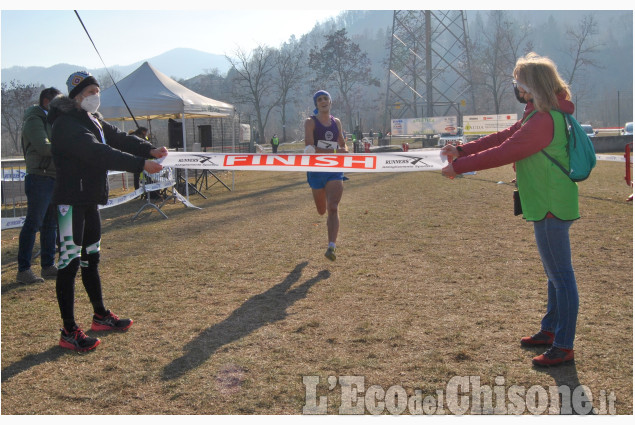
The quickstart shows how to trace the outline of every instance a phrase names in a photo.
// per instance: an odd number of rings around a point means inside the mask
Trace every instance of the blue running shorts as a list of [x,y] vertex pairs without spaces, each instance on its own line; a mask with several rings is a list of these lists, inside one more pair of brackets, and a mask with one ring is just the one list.
[[348,180],[342,172],[307,172],[307,181],[312,189],[323,189],[326,185],[328,181],[333,180]]

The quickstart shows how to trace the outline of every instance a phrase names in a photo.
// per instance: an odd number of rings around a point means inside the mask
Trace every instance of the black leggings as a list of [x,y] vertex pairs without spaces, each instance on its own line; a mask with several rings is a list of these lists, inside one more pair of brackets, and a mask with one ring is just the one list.
[[98,268],[100,253],[101,224],[99,211],[96,204],[88,205],[57,205],[57,215],[59,230],[59,269],[56,282],[56,292],[64,327],[69,331],[76,325],[74,317],[75,278],[80,265],[82,281],[95,313],[102,315],[106,313],[103,301],[102,291]]

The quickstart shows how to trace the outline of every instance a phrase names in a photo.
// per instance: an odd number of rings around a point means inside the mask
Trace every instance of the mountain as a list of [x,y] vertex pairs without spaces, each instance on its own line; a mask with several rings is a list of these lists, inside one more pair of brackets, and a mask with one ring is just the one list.
[[212,54],[189,48],[176,48],[167,52],[149,59],[143,60],[129,66],[131,68],[124,75],[128,75],[145,61],[147,61],[160,71],[168,76],[180,79],[192,78],[214,68],[218,69],[222,76],[230,69],[230,65],[224,55]]
[[[204,73],[216,67],[222,76],[229,70],[230,66],[225,56],[203,52],[198,50],[187,48],[176,48],[154,57],[141,60],[132,64],[123,66],[117,65],[108,68],[117,81],[131,73],[143,63],[147,61],[164,74],[177,79],[187,79]],[[41,84],[47,87],[52,86],[66,93],[66,80],[71,73],[80,70],[85,70],[86,66],[69,64],[58,64],[47,68],[43,67],[22,67],[16,66],[9,68],[2,68],[1,73],[1,82],[6,83],[15,80],[25,84]],[[108,78],[104,67],[95,69],[88,69],[88,71],[99,79]]]

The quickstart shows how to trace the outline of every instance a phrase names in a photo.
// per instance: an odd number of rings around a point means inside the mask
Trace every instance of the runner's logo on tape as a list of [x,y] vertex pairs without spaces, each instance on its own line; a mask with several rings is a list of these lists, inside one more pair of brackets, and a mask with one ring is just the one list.
[[384,168],[404,168],[402,167],[410,168],[413,166],[419,168],[432,168],[436,165],[425,162],[423,158],[417,156],[405,155],[395,155],[406,159],[391,159],[385,161]]
[[201,164],[205,164],[213,166],[217,166],[219,165],[213,162],[211,157],[204,155],[191,154],[196,158],[179,158],[178,163],[187,163],[196,162]]

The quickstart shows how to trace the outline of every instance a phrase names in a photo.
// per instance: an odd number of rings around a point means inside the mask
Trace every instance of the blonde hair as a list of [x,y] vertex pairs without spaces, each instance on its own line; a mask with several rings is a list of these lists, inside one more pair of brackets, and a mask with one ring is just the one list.
[[564,91],[566,94],[565,99],[571,100],[571,93],[568,85],[562,78],[557,71],[557,67],[553,61],[547,57],[542,57],[532,51],[525,56],[518,59],[513,74],[515,79],[529,88],[529,92],[533,95],[533,102],[536,109],[543,112],[547,112],[552,109],[559,109],[558,95]]

